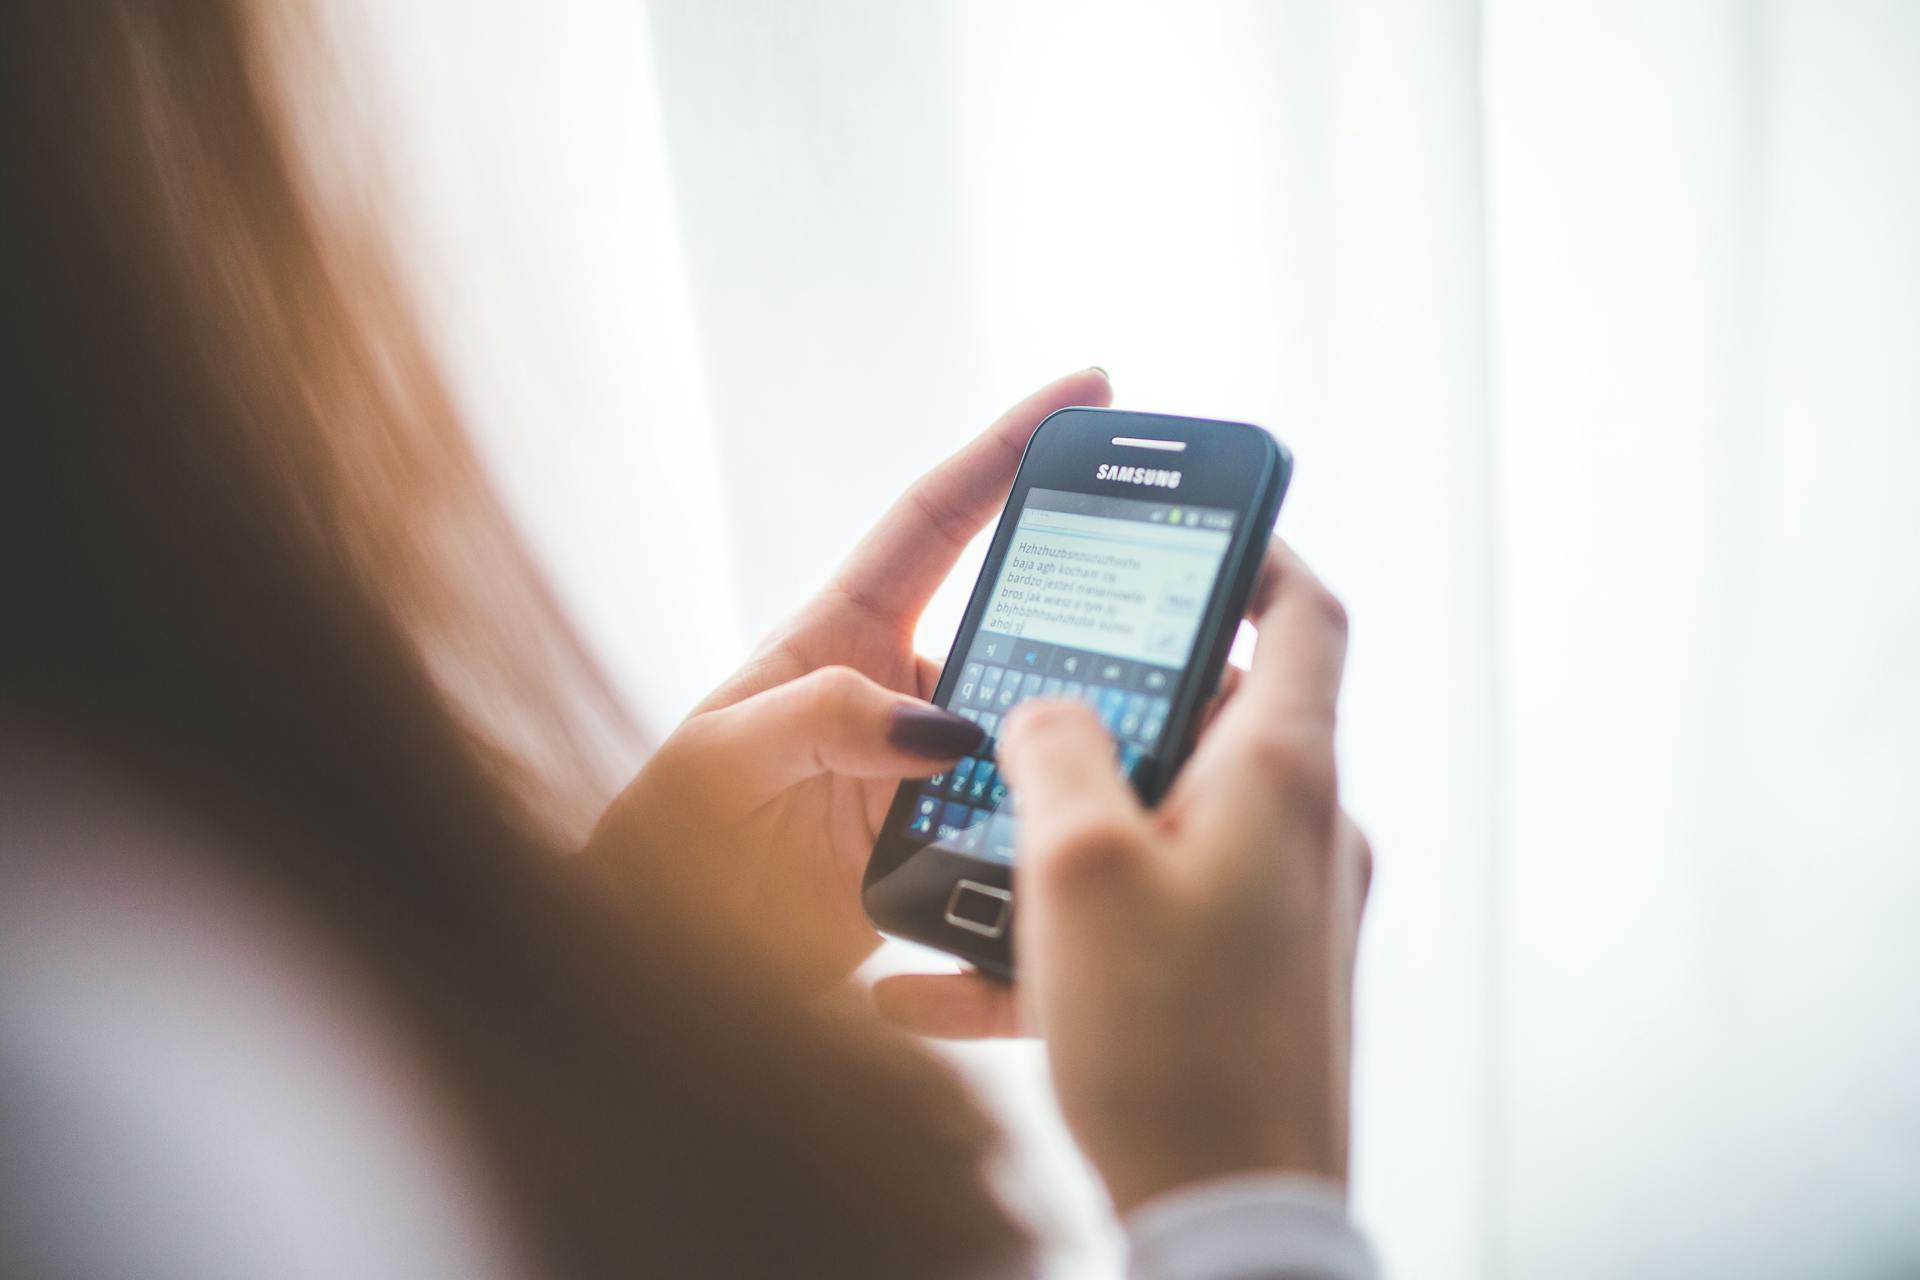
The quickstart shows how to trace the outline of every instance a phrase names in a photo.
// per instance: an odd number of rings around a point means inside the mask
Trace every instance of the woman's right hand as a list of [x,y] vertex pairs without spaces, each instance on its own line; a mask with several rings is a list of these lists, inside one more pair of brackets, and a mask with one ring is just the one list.
[[1253,606],[1259,636],[1252,667],[1221,707],[1163,805],[1146,811],[1117,772],[1110,738],[1083,705],[1040,702],[1016,710],[1003,735],[998,757],[1019,798],[1018,991],[994,988],[986,977],[914,975],[882,980],[875,997],[897,1019],[934,1034],[991,1034],[1023,1025],[1047,1040],[1052,1075],[1066,1121],[1123,1213],[1159,1192],[1239,1171],[1286,1170],[1346,1183],[1352,973],[1357,932],[1371,873],[1371,852],[1338,805],[1334,753],[1335,710],[1346,645],[1344,610],[1296,556],[1278,545],[1265,565]]

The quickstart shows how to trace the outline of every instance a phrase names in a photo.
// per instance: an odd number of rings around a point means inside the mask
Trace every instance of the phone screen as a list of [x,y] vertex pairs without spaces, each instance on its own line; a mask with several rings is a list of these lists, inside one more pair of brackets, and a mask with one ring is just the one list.
[[1034,487],[1028,491],[978,628],[955,656],[963,664],[946,706],[980,725],[987,735],[976,753],[923,783],[903,818],[901,834],[916,842],[1006,861],[1012,858],[1017,807],[995,765],[994,747],[1003,718],[1020,702],[1037,697],[1079,699],[1092,708],[1115,738],[1119,768],[1136,780],[1174,745],[1162,744],[1179,678],[1192,660],[1200,626],[1234,533],[1234,511]]

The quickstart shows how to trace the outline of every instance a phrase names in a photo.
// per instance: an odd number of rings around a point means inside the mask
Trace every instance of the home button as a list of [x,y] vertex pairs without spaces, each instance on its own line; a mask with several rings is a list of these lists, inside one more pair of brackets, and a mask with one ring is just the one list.
[[991,938],[1000,937],[1005,931],[1010,909],[1010,890],[960,878],[955,884],[945,910],[945,920],[954,926]]

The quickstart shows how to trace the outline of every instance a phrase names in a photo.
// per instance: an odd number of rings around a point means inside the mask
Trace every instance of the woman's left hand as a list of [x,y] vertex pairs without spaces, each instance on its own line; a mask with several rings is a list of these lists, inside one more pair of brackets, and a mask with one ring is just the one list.
[[941,665],[916,655],[911,644],[917,619],[963,549],[1003,503],[1028,438],[1043,419],[1060,407],[1109,404],[1112,392],[1104,371],[1091,369],[1060,379],[1032,395],[908,490],[819,592],[678,727],[601,820],[588,852],[632,889],[672,893],[765,944],[807,979],[825,983],[845,977],[878,943],[860,905],[861,873],[900,779],[934,773],[978,743],[976,726],[928,705]]

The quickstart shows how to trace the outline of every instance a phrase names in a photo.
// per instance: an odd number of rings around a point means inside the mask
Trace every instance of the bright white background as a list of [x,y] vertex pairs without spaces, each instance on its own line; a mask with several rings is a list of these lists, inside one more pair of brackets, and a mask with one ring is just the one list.
[[[501,482],[588,634],[647,719],[664,727],[809,589],[902,485],[1036,383],[1093,362],[1112,370],[1121,406],[1260,421],[1293,446],[1299,470],[1280,528],[1347,600],[1355,621],[1342,753],[1349,804],[1375,839],[1379,870],[1361,958],[1354,1204],[1391,1271],[1405,1276],[1879,1276],[1920,1273],[1920,316],[1920,5],[1891,3],[909,3],[898,0],[507,4],[409,0],[353,13],[354,47],[408,227],[409,261]],[[1052,1116],[1036,1048],[1014,1045],[959,1055],[1013,1122],[1023,1199],[1058,1239],[1060,1275],[1110,1273],[1112,1230]],[[922,635],[942,651],[972,573],[962,570]]]

